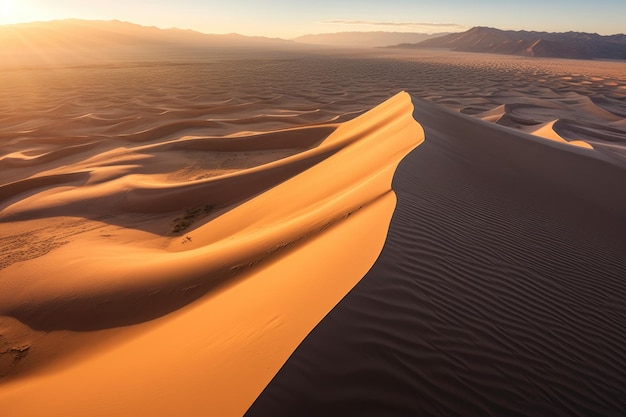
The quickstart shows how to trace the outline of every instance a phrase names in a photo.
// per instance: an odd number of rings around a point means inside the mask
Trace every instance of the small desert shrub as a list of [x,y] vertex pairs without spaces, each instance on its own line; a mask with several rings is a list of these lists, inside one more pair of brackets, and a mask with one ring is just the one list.
[[172,226],[171,233],[178,234],[184,231],[190,227],[193,223],[209,214],[213,209],[213,205],[206,205],[202,206],[190,208],[185,209],[184,213],[172,220]]

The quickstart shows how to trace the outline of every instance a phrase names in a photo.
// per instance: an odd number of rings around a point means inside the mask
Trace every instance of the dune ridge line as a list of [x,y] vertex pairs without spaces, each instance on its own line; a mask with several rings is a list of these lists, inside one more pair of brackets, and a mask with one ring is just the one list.
[[[28,415],[45,404],[56,416],[88,409],[91,415],[132,415],[148,407],[150,415],[170,415],[178,411],[197,415],[199,410],[227,415],[241,415],[310,330],[368,270],[382,248],[395,203],[391,182],[397,163],[424,140],[423,128],[412,118],[413,107],[408,93],[401,93],[361,116],[342,125],[319,145],[319,152],[330,153],[323,161],[187,234],[191,239],[172,238],[169,246],[158,249],[134,241],[121,248],[81,238],[28,263],[10,265],[3,275],[20,273],[19,291],[0,300],[5,313],[33,327],[61,331],[124,325],[126,316],[141,317],[141,311],[156,309],[169,299],[188,302],[201,296],[218,281],[231,280],[230,284],[179,311],[140,325],[134,335],[107,347],[97,355],[71,353],[72,366],[44,368],[4,386],[0,401],[10,405],[8,416]],[[156,363],[164,364],[161,370],[152,369],[154,386],[142,388],[138,397],[131,387],[145,384],[145,374]],[[52,260],[67,267],[47,273],[42,280],[42,269]],[[201,387],[214,395],[209,403],[198,391]],[[176,402],[157,393],[166,391],[176,393]],[[92,381],[88,387],[79,384],[88,373]],[[195,326],[201,321],[207,325],[201,332]],[[36,394],[37,404],[24,400]],[[244,273],[247,279],[231,279]],[[123,381],[112,376],[124,373]],[[76,252],[82,246],[82,257]]]

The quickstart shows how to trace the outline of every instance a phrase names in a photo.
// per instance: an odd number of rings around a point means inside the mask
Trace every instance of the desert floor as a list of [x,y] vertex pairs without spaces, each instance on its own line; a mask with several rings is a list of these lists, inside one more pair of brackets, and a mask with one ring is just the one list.
[[2,416],[161,416],[426,415],[623,415],[626,411],[626,184],[626,73],[623,62],[552,60],[432,51],[371,50],[251,52],[177,57],[167,60],[0,68],[0,409]]

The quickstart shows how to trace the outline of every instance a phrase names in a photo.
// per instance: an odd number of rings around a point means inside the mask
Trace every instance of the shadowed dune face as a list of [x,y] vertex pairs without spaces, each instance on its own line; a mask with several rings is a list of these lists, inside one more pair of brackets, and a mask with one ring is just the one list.
[[416,100],[414,117],[424,126],[426,142],[401,162],[393,182],[398,200],[385,245],[376,263],[348,295],[315,327],[244,416],[251,417],[380,415],[391,416],[592,416],[619,415],[626,408],[624,355],[625,333],[626,262],[624,168],[590,157],[590,151],[538,141]]

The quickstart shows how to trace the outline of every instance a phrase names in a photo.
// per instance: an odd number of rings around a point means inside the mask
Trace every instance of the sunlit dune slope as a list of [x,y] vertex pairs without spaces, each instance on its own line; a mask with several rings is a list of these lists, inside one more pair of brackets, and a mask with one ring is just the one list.
[[[146,413],[153,416],[189,415],[241,415],[307,333],[368,270],[381,250],[395,204],[391,181],[398,162],[424,139],[423,129],[413,118],[410,96],[403,92],[364,115],[343,124],[318,145],[293,156],[257,168],[256,175],[280,177],[281,169],[308,161],[300,173],[255,196],[181,237],[165,238],[134,230],[117,229],[113,242],[97,229],[74,236],[69,243],[39,258],[13,264],[1,271],[0,305],[2,313],[40,331],[73,335],[66,330],[93,330],[125,325],[156,317],[198,297],[202,298],[185,308],[147,323],[139,324],[121,340],[102,338],[99,355],[90,355],[67,345],[63,367],[45,368],[3,386],[0,395],[7,416],[30,416],[45,408],[48,415],[128,416]],[[175,200],[181,205],[205,194],[209,203],[213,194],[201,188],[183,195],[172,195],[166,183],[154,182],[150,191],[134,191],[132,184],[112,182],[110,187],[121,190],[136,207]],[[90,197],[89,185],[73,186],[76,200]],[[30,346],[33,355],[45,355],[46,337],[39,346]],[[21,340],[11,341],[17,346],[29,345],[29,332]],[[241,182],[236,188],[252,186]]]

